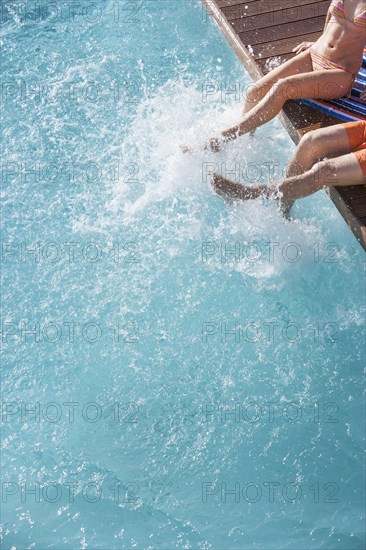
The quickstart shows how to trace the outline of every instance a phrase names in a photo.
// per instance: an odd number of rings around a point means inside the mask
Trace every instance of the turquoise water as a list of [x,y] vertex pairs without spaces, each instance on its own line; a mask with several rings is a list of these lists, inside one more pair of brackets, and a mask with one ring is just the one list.
[[229,208],[208,187],[206,175],[209,163],[223,172],[237,171],[242,182],[278,177],[291,156],[294,147],[277,120],[258,130],[253,138],[245,136],[218,155],[181,155],[180,143],[200,144],[239,116],[243,93],[251,81],[197,0],[98,1],[93,3],[58,2],[59,9],[44,2],[28,2],[26,14],[18,2],[2,2],[2,111],[4,136],[2,146],[2,325],[3,335],[2,544],[4,548],[195,549],[364,549],[364,311],[364,253],[324,192],[296,204],[293,221],[284,220],[274,206],[256,202]]

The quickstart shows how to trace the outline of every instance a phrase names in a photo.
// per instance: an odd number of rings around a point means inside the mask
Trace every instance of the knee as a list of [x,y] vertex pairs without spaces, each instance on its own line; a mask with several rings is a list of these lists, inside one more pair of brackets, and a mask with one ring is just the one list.
[[316,144],[317,140],[317,132],[316,130],[314,131],[310,131],[303,135],[298,145],[298,148],[308,153],[313,153],[314,149],[314,145]]
[[298,150],[304,155],[308,158],[314,159],[321,158],[323,152],[324,146],[323,139],[319,130],[313,130],[303,135],[298,145]]
[[316,131],[309,131],[302,136],[299,145],[302,146],[306,146],[312,143],[315,137],[316,133]]
[[264,94],[264,90],[265,86],[261,84],[260,80],[259,82],[253,83],[247,88],[245,98],[246,102],[250,104],[254,104],[261,100]]
[[337,166],[333,159],[325,159],[320,161],[316,162],[312,168],[315,183],[319,183],[321,187],[327,187],[332,186],[337,184],[338,177],[337,174]]

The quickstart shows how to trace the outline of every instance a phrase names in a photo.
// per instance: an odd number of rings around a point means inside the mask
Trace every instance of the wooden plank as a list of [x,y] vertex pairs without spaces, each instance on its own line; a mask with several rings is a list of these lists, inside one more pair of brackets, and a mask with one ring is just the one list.
[[312,17],[319,15],[318,10],[318,0],[299,0],[294,7],[294,0],[277,0],[277,2],[273,2],[260,0],[249,3],[239,3],[226,7],[222,7],[222,11],[228,21],[257,15],[266,13],[270,18],[276,13],[282,13],[282,17],[286,17],[287,11],[296,12],[298,18],[304,17],[303,9],[307,7],[311,8]]
[[[216,0],[216,3],[218,7],[223,9],[223,8],[235,5],[242,4],[243,4],[242,0]],[[249,0],[244,4],[249,4],[256,1],[258,0]],[[207,0],[203,0],[203,4],[207,4]]]
[[[241,0],[214,0],[217,7],[224,11],[226,7],[237,5],[251,5],[259,2],[263,4],[268,6],[268,9],[281,9],[281,6],[288,0],[249,0],[245,1]],[[297,0],[296,5],[301,4],[299,5],[314,3],[320,0]],[[210,0],[202,0],[202,4],[206,4],[210,2]]]
[[[287,39],[252,46],[253,50],[253,56],[256,61],[267,58],[281,55],[285,54],[289,54],[293,55],[292,51],[300,42],[299,37],[295,36]],[[315,42],[318,36],[318,33],[311,33],[301,36],[301,41]]]
[[320,32],[324,29],[324,23],[321,18],[316,17],[308,19],[305,21],[297,21],[287,24],[279,25],[271,27],[251,30],[247,31],[242,27],[238,28],[238,26],[233,25],[233,31],[237,34],[244,45],[252,45],[266,43],[280,39],[290,38],[295,36],[299,37],[305,34]]
[[285,54],[282,54],[278,56],[276,55],[257,59],[257,64],[260,68],[263,74],[265,74],[269,72],[275,66],[282,64],[293,57],[293,53],[289,53]]
[[[243,32],[247,33],[252,30],[262,30],[265,36],[265,31],[275,27],[274,31],[278,32],[277,26],[282,25],[287,25],[296,22],[301,28],[302,34],[309,24],[308,20],[315,20],[322,30],[324,26],[323,20],[319,20],[319,15],[325,16],[329,7],[329,0],[324,0],[317,3],[285,10],[272,11],[265,13],[242,17],[231,21],[231,25],[238,34]],[[291,32],[290,36],[294,36]]]
[[[272,62],[278,59],[282,62],[293,57],[292,49],[300,42],[317,40],[323,30],[326,10],[329,3],[322,0],[262,0],[201,0],[228,40],[233,49],[246,68],[252,78],[256,80],[271,69]],[[366,251],[366,186],[330,187],[328,194],[358,240]],[[340,123],[340,121],[306,105],[300,105],[294,101],[287,101],[279,117],[296,144],[301,136],[310,130]],[[295,18],[296,9],[301,9],[304,16]],[[244,10],[249,15],[242,15]]]
[[[347,193],[350,200],[357,200],[360,198],[365,198],[366,194],[366,186],[348,186],[347,189]],[[366,208],[366,203],[365,206]]]
[[356,211],[351,206],[348,202],[347,197],[347,193],[346,188],[338,187],[330,187],[328,193],[329,195],[335,205],[360,243],[361,243],[366,251],[366,229],[365,222],[362,221]]

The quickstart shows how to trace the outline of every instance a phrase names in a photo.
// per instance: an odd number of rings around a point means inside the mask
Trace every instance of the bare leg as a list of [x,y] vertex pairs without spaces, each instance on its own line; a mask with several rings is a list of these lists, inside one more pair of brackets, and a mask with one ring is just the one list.
[[[247,91],[243,108],[243,117],[256,106],[270,91],[279,80],[295,75],[311,72],[313,69],[310,52],[306,50],[279,66],[250,86]],[[213,138],[205,148],[214,151],[218,151],[220,148],[220,140]],[[181,149],[183,153],[191,153],[195,150],[191,147],[182,144]],[[255,129],[254,127],[252,132],[253,134]]]
[[289,210],[296,200],[310,195],[321,189],[328,187],[350,185],[361,185],[366,183],[366,179],[358,161],[354,154],[350,153],[331,159],[324,160],[317,163],[309,170],[303,174],[285,179],[279,186],[279,191],[282,195],[282,201],[285,207]]
[[236,183],[215,173],[212,176],[211,183],[216,193],[226,200],[230,202],[237,200],[245,200],[256,199],[264,195],[266,198],[270,198],[273,193],[277,191],[277,186],[272,187],[265,185],[248,186]]
[[277,186],[273,184],[269,186],[262,185],[248,186],[237,184],[215,174],[212,180],[212,184],[216,192],[221,195],[227,195],[235,200],[246,200],[255,199],[261,196],[268,198],[275,198],[279,197],[281,208],[287,214],[291,207],[296,200],[310,195],[321,189],[332,186],[353,185],[360,185],[366,183],[366,179],[358,162],[354,154],[349,153],[330,160],[324,160],[317,163],[309,170],[302,174],[287,178]]
[[274,85],[281,79],[298,74],[310,72],[313,70],[312,63],[309,51],[305,51],[300,54],[292,58],[274,69],[254,83],[247,89],[245,100],[243,107],[243,114],[247,113],[259,103],[267,94]]
[[285,103],[288,99],[315,98],[331,99],[341,97],[345,95],[349,89],[351,78],[351,74],[341,70],[335,69],[336,70],[310,72],[289,77],[278,81],[258,104],[246,114],[240,124],[224,131],[222,134],[224,141],[233,140],[255,128],[264,124],[275,117],[280,111]]
[[288,167],[286,176],[291,177],[307,171],[317,162],[326,158],[332,158],[346,154],[351,151],[347,133],[343,125],[337,125],[309,132],[303,136],[297,147]]

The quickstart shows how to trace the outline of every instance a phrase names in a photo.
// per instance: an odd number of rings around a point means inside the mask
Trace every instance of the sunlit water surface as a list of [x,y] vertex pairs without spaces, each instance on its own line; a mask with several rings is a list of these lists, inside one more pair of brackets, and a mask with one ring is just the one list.
[[[3,342],[2,380],[4,408],[2,481],[3,485],[3,548],[81,548],[360,549],[364,547],[363,385],[364,351],[364,253],[324,192],[296,204],[293,221],[284,220],[274,205],[257,201],[230,208],[212,193],[206,175],[209,165],[232,172],[238,162],[241,181],[266,181],[281,174],[293,151],[293,145],[277,120],[258,130],[254,137],[244,136],[217,156],[208,153],[183,156],[178,145],[188,142],[200,148],[207,138],[238,119],[248,76],[197,0],[96,1],[93,10],[70,17],[69,4],[61,0],[58,12],[42,3],[43,14],[24,17],[11,2],[3,1],[3,162],[7,162],[3,184],[2,228],[5,247],[2,258]],[[40,174],[24,173],[38,163]],[[39,255],[24,252],[24,246],[35,249]],[[25,334],[35,326],[38,334]]]

